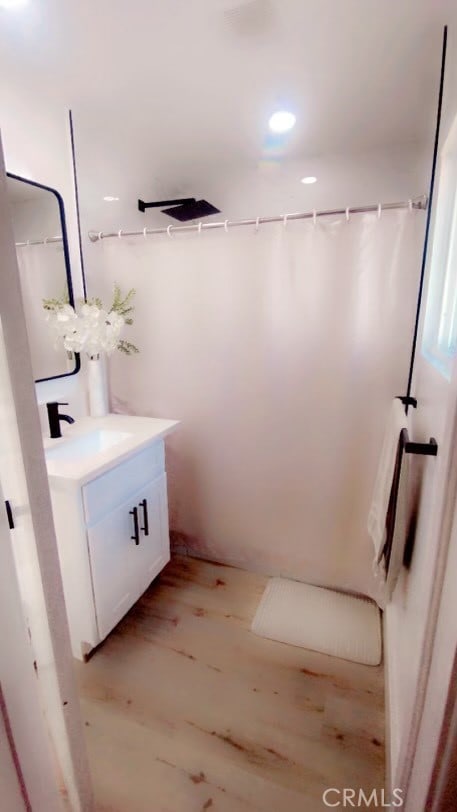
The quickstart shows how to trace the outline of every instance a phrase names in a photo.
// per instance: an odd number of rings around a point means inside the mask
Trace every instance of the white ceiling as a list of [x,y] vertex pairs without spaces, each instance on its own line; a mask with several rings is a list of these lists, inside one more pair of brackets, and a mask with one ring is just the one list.
[[[139,163],[172,191],[179,179],[232,167],[254,167],[271,156],[267,148],[267,120],[278,105],[294,110],[298,123],[276,157],[293,162],[306,156],[357,152],[391,145],[428,142],[434,127],[443,25],[456,15],[456,0],[129,0],[29,0],[28,7],[14,12],[0,11],[0,73],[9,80],[72,108],[87,149],[92,138],[110,152],[118,174],[128,172],[130,161]],[[117,190],[105,187],[106,194]]]
[[130,114],[135,114],[137,123],[156,130],[181,147],[185,134],[189,149],[204,158],[207,149],[227,155],[243,153],[257,155],[264,136],[267,117],[280,101],[297,112],[298,124],[290,145],[291,154],[305,150],[313,154],[337,148],[355,148],[420,139],[428,133],[427,111],[434,109],[441,29],[456,0],[227,0],[30,0],[26,9],[0,12],[0,68],[71,106],[102,112],[118,111],[118,126],[128,128]]

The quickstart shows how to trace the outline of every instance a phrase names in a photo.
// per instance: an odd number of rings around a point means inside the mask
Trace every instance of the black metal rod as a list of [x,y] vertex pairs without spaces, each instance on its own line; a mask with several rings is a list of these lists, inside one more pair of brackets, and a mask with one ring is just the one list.
[[75,198],[75,202],[77,221],[79,252],[82,276],[83,294],[85,300],[87,297],[87,289],[86,284],[84,260],[82,242],[79,196],[78,179],[76,167],[76,154],[73,119],[72,111],[69,109],[69,116],[70,138],[72,157],[72,165],[74,186]]
[[[428,245],[432,208],[438,152],[444,84],[447,42],[447,26],[445,26],[443,33],[441,67],[437,113],[431,175],[426,222],[423,252],[417,302],[416,314],[409,369],[407,389],[407,397],[411,395],[412,382],[417,346],[417,342],[422,303],[425,274],[428,255]],[[406,413],[408,413],[408,404],[406,404]]]
[[[246,226],[253,226],[257,228],[260,224],[300,220],[304,219],[312,220],[321,217],[374,212],[379,212],[379,205],[385,211],[410,208],[410,200],[391,203],[374,204],[363,206],[352,206],[347,209],[313,210],[306,212],[297,212],[286,214],[245,219],[216,222],[197,223],[156,228],[149,228],[131,231],[122,229],[112,232],[101,232],[89,231],[88,236],[92,243],[103,239],[112,238],[153,235],[160,234],[171,234],[192,231],[208,230]],[[412,209],[426,211],[429,202],[426,195],[412,200]]]

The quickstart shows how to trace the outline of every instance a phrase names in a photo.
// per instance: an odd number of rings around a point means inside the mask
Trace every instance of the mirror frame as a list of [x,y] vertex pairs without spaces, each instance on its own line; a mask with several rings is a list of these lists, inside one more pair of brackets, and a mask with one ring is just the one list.
[[[68,290],[69,303],[74,307],[75,302],[73,290],[69,252],[66,222],[64,202],[62,196],[56,189],[10,172],[6,172],[7,177],[25,183],[52,193],[57,198],[62,229],[62,237],[64,256],[66,275]],[[74,353],[75,367],[73,371],[45,378],[35,379],[35,383],[58,379],[77,374],[81,368],[80,353]]]

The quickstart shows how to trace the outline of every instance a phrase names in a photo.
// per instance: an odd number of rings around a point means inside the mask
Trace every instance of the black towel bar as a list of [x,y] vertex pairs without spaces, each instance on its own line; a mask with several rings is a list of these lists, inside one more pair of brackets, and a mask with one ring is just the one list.
[[[438,452],[438,446],[435,438],[430,438],[429,443],[418,443],[410,441],[407,429],[403,428],[400,433],[388,510],[386,518],[386,542],[383,549],[383,554],[385,561],[386,573],[389,568],[394,535],[401,470],[403,454],[408,453],[430,456],[436,456]],[[404,564],[411,561],[412,554],[414,543],[414,538],[409,529],[404,552]]]
[[438,444],[434,438],[430,438],[429,443],[418,443],[406,441],[404,447],[405,452],[413,454],[429,456],[437,456],[438,450]]
[[438,450],[438,445],[434,437],[430,438],[429,443],[418,443],[409,441],[408,431],[404,428],[401,432],[400,439],[400,448],[404,450],[407,453],[429,456],[437,456]]

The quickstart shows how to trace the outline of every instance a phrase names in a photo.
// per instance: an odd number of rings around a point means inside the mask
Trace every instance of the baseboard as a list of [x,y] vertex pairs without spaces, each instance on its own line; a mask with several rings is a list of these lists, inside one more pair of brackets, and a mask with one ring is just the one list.
[[400,751],[400,735],[399,720],[400,716],[398,706],[399,701],[398,692],[398,681],[396,673],[396,659],[395,655],[396,647],[395,627],[391,615],[390,608],[388,605],[383,615],[384,661],[385,691],[385,710],[386,774],[386,788],[388,797],[392,797],[392,791],[397,786],[396,779],[398,772],[398,763]]
[[171,529],[170,536],[171,554],[181,555],[254,573],[268,578],[279,577],[290,580],[294,580],[356,597],[361,597],[377,603],[374,597],[367,593],[341,586],[332,581],[301,575],[297,578],[297,573],[292,570],[290,571],[257,563],[251,559],[247,561],[237,557],[232,557],[225,552],[222,555],[219,549],[216,553],[199,540],[182,532]]
[[[236,558],[232,558],[226,555],[214,555],[211,550],[202,545],[198,546],[191,543],[186,543],[186,537],[182,534],[171,530],[170,535],[171,555],[175,554],[189,557],[215,564],[232,567],[238,569],[247,570],[246,566]],[[249,571],[257,572],[263,574],[258,570],[250,568]]]

